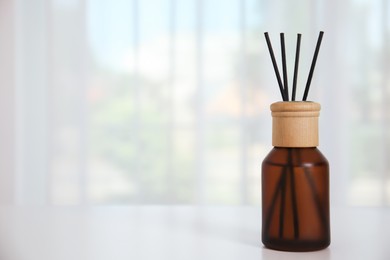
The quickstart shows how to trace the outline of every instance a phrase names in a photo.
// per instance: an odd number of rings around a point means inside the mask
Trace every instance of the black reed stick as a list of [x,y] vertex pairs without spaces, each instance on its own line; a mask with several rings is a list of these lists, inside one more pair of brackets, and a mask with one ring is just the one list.
[[277,79],[282,97],[283,101],[286,101],[286,98],[284,94],[283,86],[279,72],[277,64],[273,50],[271,42],[269,37],[268,32],[266,32],[264,33],[266,40],[267,44],[271,58],[274,69]]
[[289,101],[288,81],[287,72],[286,55],[284,33],[280,33],[281,49],[282,62],[283,76],[283,80],[284,92],[286,100],[284,101]]
[[318,55],[322,39],[324,32],[322,31],[320,31],[315,50],[309,74],[305,89],[303,99],[301,100],[306,101],[310,87],[311,82]]
[[269,229],[271,224],[272,216],[273,213],[275,208],[278,195],[281,191],[282,190],[283,180],[282,176],[286,174],[287,170],[287,167],[283,167],[279,180],[275,188],[275,191],[272,198],[269,209],[267,210],[268,214],[266,217],[266,222],[265,226],[267,233]]
[[294,239],[299,237],[299,228],[298,211],[296,195],[295,179],[295,175],[293,161],[293,156],[292,154],[294,149],[292,148],[288,148],[288,163],[290,172],[291,190],[291,197],[292,203],[293,217],[294,235]]
[[[322,205],[321,200],[316,189],[315,184],[311,175],[312,175],[308,168],[307,167],[303,167],[306,179],[307,179],[313,196],[318,213],[322,223],[323,227],[325,227],[327,226],[327,222],[326,217],[324,210],[321,205]],[[301,150],[297,149],[297,156],[299,164],[302,164],[300,153],[300,151]]]
[[282,184],[281,185],[281,201],[280,205],[279,222],[279,237],[281,238],[283,237],[284,229],[284,219],[285,213],[284,215],[285,207],[285,203],[286,185],[287,174],[285,171],[282,173],[281,180]]
[[296,91],[297,82],[298,70],[299,63],[300,49],[301,38],[301,34],[297,34],[297,39],[296,52],[295,59],[294,74],[293,79],[292,96],[292,101],[295,101]]

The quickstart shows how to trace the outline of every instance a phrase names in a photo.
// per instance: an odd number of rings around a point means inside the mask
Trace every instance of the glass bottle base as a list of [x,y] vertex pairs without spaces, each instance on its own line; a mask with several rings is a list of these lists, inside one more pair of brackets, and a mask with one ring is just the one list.
[[330,244],[330,240],[305,240],[283,239],[278,239],[280,238],[275,239],[269,238],[271,239],[263,239],[262,241],[265,247],[266,247],[270,249],[282,251],[302,252],[309,251],[316,251],[321,250],[327,248]]

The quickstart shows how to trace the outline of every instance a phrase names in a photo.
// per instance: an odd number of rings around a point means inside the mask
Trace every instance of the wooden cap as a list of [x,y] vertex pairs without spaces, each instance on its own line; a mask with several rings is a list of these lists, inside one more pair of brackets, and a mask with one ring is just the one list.
[[318,130],[318,120],[320,108],[320,104],[319,103],[304,101],[294,101],[290,102],[278,102],[271,104],[271,108],[273,120],[272,139],[272,145],[276,147],[315,147],[319,145]]

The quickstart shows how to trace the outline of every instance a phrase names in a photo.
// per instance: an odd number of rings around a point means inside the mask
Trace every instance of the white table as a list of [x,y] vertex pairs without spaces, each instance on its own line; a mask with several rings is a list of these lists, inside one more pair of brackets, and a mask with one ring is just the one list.
[[390,209],[382,208],[340,208],[332,209],[332,242],[329,248],[321,251],[305,253],[292,253],[269,250],[262,246],[260,236],[261,212],[259,208],[249,207],[203,207],[181,206],[109,206],[105,207],[34,207],[30,208],[4,207],[0,208],[0,260],[141,260],[146,259],[219,260],[238,259],[242,260],[279,259],[344,259],[390,259]]

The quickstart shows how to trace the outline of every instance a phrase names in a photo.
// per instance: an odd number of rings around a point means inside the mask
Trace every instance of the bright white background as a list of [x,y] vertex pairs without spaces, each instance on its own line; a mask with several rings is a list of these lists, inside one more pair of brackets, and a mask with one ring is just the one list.
[[296,33],[303,33],[298,93],[301,98],[319,30],[325,31],[309,98],[322,104],[320,123],[320,148],[331,163],[331,198],[334,205],[390,206],[389,156],[390,132],[389,116],[390,22],[390,6],[386,0],[317,1],[231,0],[122,0],[113,1],[92,0],[1,0],[0,8],[0,200],[2,204],[23,205],[165,204],[260,205],[260,163],[271,148],[271,118],[268,105],[281,99],[263,34],[269,30],[277,58],[280,62],[279,32],[285,32],[287,48],[290,84],[292,80]]

